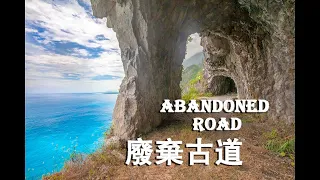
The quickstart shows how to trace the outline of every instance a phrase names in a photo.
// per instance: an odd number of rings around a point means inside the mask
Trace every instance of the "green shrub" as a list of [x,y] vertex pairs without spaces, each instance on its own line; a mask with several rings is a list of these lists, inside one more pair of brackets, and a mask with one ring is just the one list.
[[271,132],[265,134],[265,137],[268,139],[265,145],[265,147],[266,149],[276,153],[279,153],[282,157],[287,156],[293,159],[295,152],[295,139],[294,137],[287,139],[283,139],[279,137],[277,132],[276,130],[272,130]]
[[197,98],[199,94],[197,90],[193,87],[194,86],[190,87],[189,91],[185,93],[182,97],[183,100],[187,103],[191,102],[190,101],[190,100],[195,99]]

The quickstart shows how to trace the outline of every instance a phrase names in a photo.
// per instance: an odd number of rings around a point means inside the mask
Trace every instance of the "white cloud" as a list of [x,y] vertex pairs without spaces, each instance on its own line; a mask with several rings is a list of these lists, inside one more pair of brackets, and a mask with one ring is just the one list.
[[[106,19],[97,19],[88,14],[92,10],[87,10],[78,4],[76,0],[63,1],[41,0],[25,0],[26,33],[36,33],[38,36],[36,40],[40,45],[33,44],[27,41],[28,37],[26,36],[25,51],[26,83],[27,91],[32,92],[88,92],[92,91],[94,92],[112,90],[117,90],[121,82],[121,79],[103,80],[95,81],[91,80],[93,77],[107,75],[123,77],[124,75],[120,54],[119,45],[115,32],[111,29],[106,27]],[[46,50],[41,46],[49,45],[54,41],[78,43],[84,47],[95,48],[99,47],[105,50],[99,57],[91,59],[74,57],[80,55],[85,57],[90,55],[89,49],[75,48],[66,55],[55,54]],[[193,34],[193,41],[187,44],[187,50],[186,59],[198,52],[202,51],[199,34]],[[79,76],[80,80],[69,80],[63,79],[68,74],[75,74]],[[108,40],[99,41],[95,39],[97,35],[104,35]],[[90,0],[82,0],[86,5],[90,5]],[[38,30],[34,27],[42,27],[45,31]],[[118,50],[110,53],[110,48]]]
[[44,79],[37,79],[35,80],[26,80],[26,93],[78,93],[99,92],[114,91],[118,91],[121,83],[121,80],[105,80],[95,81],[81,80],[77,81],[71,80],[54,80],[48,81]]
[[39,32],[37,30],[30,28],[25,28],[25,32]]
[[198,33],[194,33],[196,34],[192,34],[191,36],[193,39],[192,41],[187,43],[187,47],[185,59],[187,59],[194,55],[195,54],[199,52],[202,52],[203,51],[203,47],[200,44],[201,39]]
[[[122,79],[114,78],[111,80],[101,80],[97,81],[91,80],[93,77],[107,75],[123,77],[124,76],[119,47],[115,32],[113,30],[106,27],[106,19],[97,19],[86,13],[92,12],[79,5],[76,0],[62,1],[57,1],[45,0],[41,1],[35,0],[25,0],[26,33],[36,33],[35,41],[40,45],[29,42],[30,38],[26,36],[25,52],[26,50],[25,59],[26,91],[35,93],[42,92],[101,92],[111,90],[118,90]],[[57,54],[47,51],[43,46],[49,46],[54,41],[77,43],[85,47],[91,48],[95,48],[99,47],[105,50],[99,57],[91,59],[74,57],[80,55],[85,57],[90,55],[90,50],[83,48],[74,48],[65,55]],[[69,74],[78,76],[80,80],[71,80],[65,79]],[[102,41],[96,40],[96,35],[104,35],[108,40]],[[90,0],[82,0],[86,5],[90,6]],[[110,48],[119,50],[109,52]],[[37,27],[41,27],[42,30],[38,31]]]
[[[52,72],[56,73],[65,74],[71,73],[78,74],[84,79],[90,79],[96,76],[103,75],[109,75],[122,77],[124,76],[122,64],[120,56],[114,53],[102,53],[100,57],[95,59],[81,58],[71,56],[55,54],[46,52],[42,52],[35,55],[31,55],[25,54],[26,69],[26,78],[32,79],[42,77],[50,78]],[[51,78],[57,78],[56,75]],[[47,75],[43,74],[47,73]]]
[[[119,49],[119,47],[115,32],[113,30],[106,27],[106,18],[102,19],[95,19],[88,15],[85,9],[81,6],[80,6],[76,0],[71,0],[62,4],[53,4],[54,1],[26,1],[25,6],[25,14],[26,19],[30,25],[41,26],[47,30],[38,35],[46,40],[40,42],[45,44],[54,41],[68,41],[77,43],[84,46],[91,47],[101,47],[105,49],[115,48]],[[100,35],[102,34],[104,35],[110,40],[106,41],[94,41],[96,35]]]
[[35,55],[44,53],[45,51],[45,49],[43,47],[35,45],[30,43],[26,43],[25,46],[25,53],[27,54],[31,54]]
[[78,48],[73,48],[74,54],[72,55],[74,55],[89,56],[90,54],[87,50]]

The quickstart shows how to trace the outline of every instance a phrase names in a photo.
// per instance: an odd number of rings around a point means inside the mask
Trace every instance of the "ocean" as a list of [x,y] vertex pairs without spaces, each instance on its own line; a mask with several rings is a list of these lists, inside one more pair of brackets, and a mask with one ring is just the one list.
[[104,134],[111,125],[113,108],[116,100],[117,94],[90,93],[71,93],[69,94],[26,94],[25,104],[25,111],[26,115],[25,120],[25,175],[26,179],[41,179],[42,175],[59,171],[63,166],[65,161],[69,159],[72,152],[83,153],[91,153],[98,149],[103,143]]

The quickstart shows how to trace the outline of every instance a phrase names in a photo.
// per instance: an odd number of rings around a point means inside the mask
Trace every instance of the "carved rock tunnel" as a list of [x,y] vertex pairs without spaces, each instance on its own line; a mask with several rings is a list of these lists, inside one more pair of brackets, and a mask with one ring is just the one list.
[[212,93],[212,94],[216,96],[230,94],[236,94],[237,92],[236,84],[235,84],[234,80],[229,77],[221,76],[216,76],[212,78],[211,82],[208,86],[208,90],[207,91]]
[[113,133],[121,139],[131,139],[142,133],[148,132],[168,118],[167,114],[159,113],[160,107],[164,99],[169,99],[173,100],[181,98],[179,83],[181,79],[182,62],[185,55],[187,37],[191,34],[199,32],[205,55],[204,68],[204,77],[209,85],[215,76],[224,76],[232,78],[236,85],[239,98],[250,99],[265,99],[270,102],[269,119],[279,119],[289,122],[294,122],[294,35],[293,31],[294,27],[293,13],[294,1],[281,1],[268,5],[253,1],[248,2],[241,0],[164,0],[160,1],[152,0],[91,0],[94,16],[100,18],[107,17],[107,26],[116,32],[119,43],[125,75],[120,88],[113,115]]

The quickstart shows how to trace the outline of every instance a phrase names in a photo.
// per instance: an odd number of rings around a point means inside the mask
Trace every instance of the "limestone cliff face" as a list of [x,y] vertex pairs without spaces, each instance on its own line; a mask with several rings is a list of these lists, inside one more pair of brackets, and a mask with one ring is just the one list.
[[223,32],[207,29],[202,35],[202,41],[201,43],[204,48],[205,54],[204,76],[207,81],[208,87],[213,84],[217,84],[217,76],[223,75],[231,78],[235,81],[238,91],[239,98],[252,98],[256,99],[261,98],[268,100],[270,103],[270,109],[269,114],[272,119],[280,119],[290,123],[294,122],[294,70],[295,72],[294,62],[294,1],[269,1],[269,4],[261,1],[249,1],[239,0],[240,6],[247,10],[249,16],[253,23],[244,25],[245,31],[239,32],[240,27],[234,26],[232,30]]
[[270,109],[269,113],[270,119],[279,119],[289,122],[294,122],[294,1],[287,0],[281,1],[271,0],[266,2],[250,0],[193,0],[91,0],[94,16],[101,18],[107,16],[107,26],[111,28],[116,32],[121,50],[121,55],[125,72],[125,77],[122,82],[113,115],[114,127],[114,132],[120,139],[131,139],[142,133],[148,132],[154,127],[158,126],[168,115],[159,113],[163,99],[177,99],[181,96],[179,84],[181,77],[181,66],[185,53],[187,36],[196,32],[200,33],[205,53],[204,76],[208,84],[218,75],[230,77],[234,80],[238,90],[239,98],[260,98],[267,99],[270,103]]

